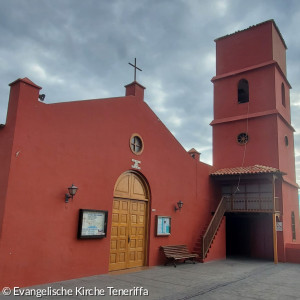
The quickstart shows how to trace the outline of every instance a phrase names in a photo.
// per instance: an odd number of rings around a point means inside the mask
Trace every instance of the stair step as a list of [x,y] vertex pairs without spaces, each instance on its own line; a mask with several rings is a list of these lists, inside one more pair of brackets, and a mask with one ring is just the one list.
[[[212,238],[210,242],[210,245],[205,256],[202,252],[203,250],[203,237],[205,234],[209,226],[209,224],[205,225],[202,229],[202,231],[200,237],[197,238],[193,249],[193,253],[195,253],[199,254],[199,258],[196,260],[203,263],[205,259],[210,251],[211,248],[217,235],[221,225],[223,221],[223,215],[222,218],[216,230],[216,232],[214,236]],[[224,198],[221,199],[219,206],[218,207],[218,208],[221,207],[220,205],[222,204],[222,210],[223,208],[224,210]],[[222,203],[221,202],[222,201],[223,201]]]

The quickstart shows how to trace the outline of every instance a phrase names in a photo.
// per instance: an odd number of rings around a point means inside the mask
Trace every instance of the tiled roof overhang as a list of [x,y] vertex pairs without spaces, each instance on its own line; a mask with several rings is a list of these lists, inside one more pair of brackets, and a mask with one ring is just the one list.
[[226,168],[220,169],[212,173],[211,172],[211,176],[219,176],[238,175],[249,175],[268,174],[278,174],[282,175],[286,174],[282,172],[278,169],[271,167],[259,165],[256,165],[252,166],[244,167]]

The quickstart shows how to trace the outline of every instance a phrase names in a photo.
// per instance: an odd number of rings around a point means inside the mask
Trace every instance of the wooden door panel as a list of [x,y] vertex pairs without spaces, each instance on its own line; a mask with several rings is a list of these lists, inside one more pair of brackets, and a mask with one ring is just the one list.
[[126,266],[126,258],[127,254],[125,250],[124,252],[119,252],[118,257],[118,262],[119,268],[117,269],[124,269]]
[[110,260],[109,269],[110,271],[122,269],[126,268],[127,256],[128,229],[129,209],[129,204],[127,200],[114,199],[113,203],[112,224],[110,250]]
[[109,271],[135,267],[143,266],[145,262],[146,239],[147,215],[147,202],[148,198],[146,188],[141,180],[134,173],[128,173],[119,179],[115,187],[114,197],[113,206],[112,219],[110,258]]
[[130,192],[131,177],[130,174],[128,174],[124,176],[117,182],[114,192],[114,196],[116,197],[120,197],[129,198]]
[[116,240],[112,240],[111,243],[111,250],[117,250],[117,241]]
[[137,251],[137,259],[138,261],[142,261],[144,257],[144,252],[142,251]]
[[144,265],[145,249],[146,229],[146,224],[145,220],[146,212],[146,203],[143,201],[136,201],[132,200],[130,204],[130,209],[131,221],[129,230],[130,234],[129,254],[130,252],[128,263],[128,268],[142,266]]
[[133,177],[131,182],[130,185],[130,195],[132,199],[147,200],[147,193],[145,189],[145,187],[142,181],[137,177]]
[[114,197],[118,197],[122,198],[133,199],[148,201],[148,194],[146,186],[144,182],[138,177],[135,174],[131,173],[127,173],[120,177],[117,182],[115,186],[114,193]]
[[[117,261],[117,257],[116,253],[110,253],[110,264],[115,264]],[[110,270],[112,270],[111,268]]]
[[119,221],[119,214],[117,213],[113,213],[112,216],[112,222],[114,223],[118,223]]
[[135,247],[139,248],[143,248],[144,246],[144,239],[137,239],[137,244],[136,242],[137,246]]

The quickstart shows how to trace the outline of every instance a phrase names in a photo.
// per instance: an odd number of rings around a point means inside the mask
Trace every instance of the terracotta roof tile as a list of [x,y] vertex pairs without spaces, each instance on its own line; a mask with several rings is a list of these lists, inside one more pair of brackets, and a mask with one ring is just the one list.
[[216,171],[211,174],[213,176],[233,175],[238,175],[257,174],[270,174],[279,173],[284,174],[278,169],[271,167],[259,165],[253,165],[255,166],[242,167],[228,168],[224,168]]

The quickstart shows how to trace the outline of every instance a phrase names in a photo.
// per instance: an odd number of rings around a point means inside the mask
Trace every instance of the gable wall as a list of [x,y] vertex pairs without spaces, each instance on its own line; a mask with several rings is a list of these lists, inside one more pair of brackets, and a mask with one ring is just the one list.
[[[140,160],[141,172],[149,183],[151,195],[149,218],[149,244],[147,265],[155,265],[162,262],[158,246],[170,244],[187,244],[191,251],[196,239],[209,219],[211,210],[215,204],[211,202],[213,190],[209,178],[210,167],[191,158],[146,104],[132,96],[111,99],[82,101],[47,105],[37,101],[37,95],[31,95],[30,88],[18,97],[18,112],[12,153],[10,182],[8,187],[0,253],[1,257],[0,270],[7,275],[1,279],[1,286],[11,285],[26,286],[104,273],[108,271],[110,244],[111,216],[114,186],[118,178],[123,172],[132,169],[132,159]],[[108,224],[107,237],[100,240],[77,240],[78,215],[79,209],[108,210]],[[172,234],[168,237],[155,237],[155,215],[168,215],[172,217]],[[138,133],[143,139],[145,147],[141,155],[134,155],[129,148],[129,139],[133,133]],[[77,194],[67,205],[64,201],[64,195],[72,183],[79,187]],[[184,202],[183,210],[175,212],[174,207],[179,200]]]

